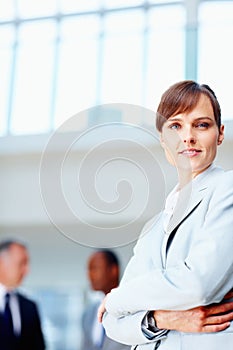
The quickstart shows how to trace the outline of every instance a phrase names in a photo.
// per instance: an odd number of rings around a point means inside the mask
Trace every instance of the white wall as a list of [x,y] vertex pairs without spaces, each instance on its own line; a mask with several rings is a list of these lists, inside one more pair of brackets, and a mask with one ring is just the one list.
[[[113,247],[121,257],[123,269],[131,255],[134,243],[145,221],[161,208],[164,202],[165,193],[169,191],[176,181],[175,171],[165,161],[160,147],[145,140],[146,150],[134,148],[131,143],[127,149],[115,152],[113,148],[103,149],[94,153],[96,164],[122,156],[127,154],[127,160],[124,164],[120,159],[118,167],[108,168],[103,173],[96,177],[96,187],[103,200],[117,202],[115,187],[118,180],[126,179],[134,188],[133,197],[127,208],[117,214],[101,213],[86,205],[77,186],[78,182],[77,177],[80,165],[90,148],[86,147],[72,150],[69,161],[65,169],[65,194],[72,205],[77,217],[71,215],[59,202],[60,194],[57,196],[56,178],[60,174],[54,173],[54,168],[63,154],[62,141],[59,149],[53,149],[48,155],[49,160],[45,173],[46,185],[43,190],[47,188],[51,192],[53,204],[55,208],[55,223],[58,228],[52,224],[43,206],[39,181],[41,155],[48,140],[48,136],[37,135],[24,137],[9,137],[0,140],[0,191],[1,195],[0,210],[0,236],[20,236],[28,242],[31,254],[32,265],[31,272],[25,283],[28,286],[36,287],[65,286],[78,286],[84,289],[87,287],[86,272],[86,261],[92,249],[99,241],[102,246],[106,240],[108,246]],[[219,149],[217,163],[228,169],[233,169],[233,130],[232,123],[229,123],[225,142]],[[97,167],[93,167],[93,157],[84,169],[87,180],[86,186],[91,188],[89,169],[96,171]],[[155,159],[153,165],[150,158],[144,155],[151,151]],[[148,199],[145,194],[148,189],[148,183],[152,197]],[[141,170],[135,163],[144,167],[146,178]],[[143,206],[146,201],[151,202],[145,211]],[[152,173],[159,163],[158,172]],[[121,203],[127,202],[128,198],[123,198]],[[64,136],[69,138],[69,133]],[[129,223],[136,218],[135,222]],[[82,222],[86,221],[88,225]]]

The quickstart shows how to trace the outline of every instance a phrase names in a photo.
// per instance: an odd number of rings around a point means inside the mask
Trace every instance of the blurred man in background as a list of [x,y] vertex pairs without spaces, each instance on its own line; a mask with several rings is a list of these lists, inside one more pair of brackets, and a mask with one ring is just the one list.
[[36,304],[18,292],[16,289],[21,284],[29,269],[29,255],[26,246],[19,241],[12,240],[8,240],[0,242],[0,350],[45,350],[45,344],[41,328],[40,320]]
[[[119,284],[119,279],[120,271],[118,258],[115,253],[109,250],[100,250],[93,253],[88,260],[88,276],[91,286],[94,291],[99,291],[103,292],[103,297]],[[82,343],[81,350],[129,350],[130,347],[114,341],[106,336],[102,324],[98,322],[97,313],[100,301],[90,303],[84,313],[82,322],[83,328]]]

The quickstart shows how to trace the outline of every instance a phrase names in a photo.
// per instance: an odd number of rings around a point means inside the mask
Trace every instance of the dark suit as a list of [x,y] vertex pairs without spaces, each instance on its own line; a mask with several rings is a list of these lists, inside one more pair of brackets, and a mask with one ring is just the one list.
[[92,337],[92,331],[94,323],[97,317],[97,311],[99,306],[99,302],[95,302],[95,303],[90,304],[85,311],[83,315],[82,323],[83,333],[82,341],[81,350],[129,350],[130,348],[129,346],[119,343],[109,338],[105,335],[104,338],[102,346],[100,347],[94,344]]
[[28,299],[21,294],[17,294],[19,305],[20,314],[21,320],[21,334],[13,339],[12,340],[10,345],[8,339],[7,342],[3,333],[3,318],[0,313],[0,350],[45,350],[45,344],[41,328],[40,320],[38,310],[36,304],[32,301]]

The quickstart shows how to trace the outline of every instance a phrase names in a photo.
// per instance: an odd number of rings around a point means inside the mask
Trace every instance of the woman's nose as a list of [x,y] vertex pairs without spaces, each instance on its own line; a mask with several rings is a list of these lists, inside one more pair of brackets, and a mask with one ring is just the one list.
[[187,129],[187,131],[186,129],[183,135],[183,142],[186,144],[195,144],[196,142],[196,138],[192,130],[191,129]]
[[191,144],[195,144],[196,142],[194,137],[192,136],[190,137],[188,139],[188,137],[184,139],[184,143]]

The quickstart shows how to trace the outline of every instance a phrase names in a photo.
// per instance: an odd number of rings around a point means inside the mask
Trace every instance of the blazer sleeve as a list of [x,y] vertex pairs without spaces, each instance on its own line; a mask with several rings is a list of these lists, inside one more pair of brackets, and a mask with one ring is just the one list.
[[[117,318],[128,317],[141,311],[161,309],[174,310],[179,310],[192,308],[201,305],[207,305],[211,303],[217,303],[221,301],[226,293],[233,288],[233,260],[232,256],[233,236],[233,171],[224,174],[221,182],[216,185],[210,196],[204,224],[200,230],[196,233],[192,248],[185,259],[177,262],[177,265],[163,269],[155,268],[143,274],[135,276],[131,279],[125,278],[125,282],[115,289],[107,296],[106,309],[108,313]],[[134,258],[131,260],[129,268],[131,271],[139,265],[138,260],[142,254],[146,254],[139,242],[138,249],[136,249]]]
[[[157,336],[156,333],[154,338],[150,340],[145,335],[142,330],[142,322],[144,318],[148,311],[140,311],[133,313],[126,312],[124,315],[117,317],[115,315],[111,314],[106,311],[103,318],[103,324],[106,331],[107,336],[112,339],[121,343],[128,345],[135,345],[149,343],[158,341],[166,336],[165,334]],[[125,284],[132,279],[136,278],[137,275],[140,274],[140,270],[142,266],[141,261],[144,257],[144,251],[147,249],[145,243],[145,235],[148,234],[151,228],[160,217],[159,215],[158,215],[147,223],[143,229],[139,239],[134,249],[134,255],[130,260],[124,272],[124,274],[121,280],[120,285],[121,286]]]

